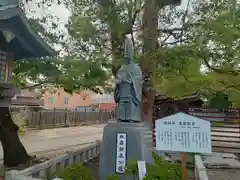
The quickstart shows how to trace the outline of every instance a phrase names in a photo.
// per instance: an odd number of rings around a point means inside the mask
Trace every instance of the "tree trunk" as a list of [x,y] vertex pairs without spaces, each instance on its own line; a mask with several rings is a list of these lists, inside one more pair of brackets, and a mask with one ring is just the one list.
[[143,120],[148,124],[150,128],[153,128],[152,116],[153,114],[153,108],[155,97],[154,83],[156,66],[152,55],[155,53],[158,47],[158,34],[157,30],[158,22],[158,12],[159,8],[157,5],[157,0],[147,0],[145,4],[143,18],[143,50],[144,54],[140,62],[141,69],[142,69],[145,80],[144,82],[143,93]]
[[28,164],[31,157],[30,156],[26,151],[19,138],[18,133],[18,127],[13,121],[8,107],[0,107],[1,116],[0,119],[0,140],[2,145],[4,157],[4,166],[8,167],[12,167],[24,164]]

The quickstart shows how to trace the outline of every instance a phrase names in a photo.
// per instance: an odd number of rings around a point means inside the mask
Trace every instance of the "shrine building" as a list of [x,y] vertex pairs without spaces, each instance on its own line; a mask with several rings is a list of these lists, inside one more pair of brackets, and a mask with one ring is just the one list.
[[36,60],[38,58],[48,56],[53,56],[57,54],[48,44],[44,42],[38,34],[32,29],[26,16],[22,9],[20,7],[20,0],[5,0],[0,2],[0,100],[0,107],[9,106],[11,99],[19,90],[12,85],[11,74],[12,76],[12,62],[17,60],[26,59]]

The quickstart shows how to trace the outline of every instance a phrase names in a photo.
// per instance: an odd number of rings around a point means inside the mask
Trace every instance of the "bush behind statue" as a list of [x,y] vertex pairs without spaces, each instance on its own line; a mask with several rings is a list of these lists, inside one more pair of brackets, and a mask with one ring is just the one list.
[[[146,166],[147,170],[147,174],[144,180],[181,180],[181,166],[178,164],[173,164],[168,162],[164,160],[158,155],[155,153],[153,153],[154,160],[154,164],[147,164]],[[64,180],[95,180],[95,178],[92,174],[90,170],[83,165],[81,164],[74,164],[67,168],[62,170],[56,173],[56,177],[61,178]],[[128,176],[133,176],[138,177],[138,173],[137,162],[136,160],[131,160],[127,162],[127,163],[125,175]],[[120,176],[116,174],[115,174],[108,176],[108,180],[120,180]]]
[[56,175],[58,178],[62,178],[64,180],[95,180],[95,179],[91,172],[88,168],[84,167],[84,165],[80,164],[74,164],[69,167],[65,169],[61,170],[60,171],[56,173]]
[[[178,164],[173,164],[168,162],[164,160],[158,155],[155,153],[153,153],[154,163],[155,164],[147,164],[146,167],[147,173],[144,179],[145,180],[181,180],[181,166]],[[137,161],[135,160],[130,160],[129,162],[128,160],[125,170],[125,175],[128,176],[135,176],[137,180],[138,178],[138,172]],[[117,175],[111,175],[113,176],[109,176],[108,180],[120,180],[120,177]]]
[[14,123],[19,127],[19,133],[20,135],[24,135],[27,129],[26,124],[26,123],[28,116],[27,112],[23,110],[21,112],[21,110],[19,111],[11,111],[11,115]]

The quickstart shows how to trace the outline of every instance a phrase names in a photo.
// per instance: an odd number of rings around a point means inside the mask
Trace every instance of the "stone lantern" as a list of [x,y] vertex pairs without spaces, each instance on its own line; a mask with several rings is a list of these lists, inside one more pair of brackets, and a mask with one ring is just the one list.
[[12,66],[12,62],[16,60],[33,58],[37,58],[47,56],[52,56],[56,54],[34,31],[31,27],[23,11],[19,6],[19,0],[5,0],[0,2],[0,107],[5,107],[10,105],[11,99],[19,90],[13,86],[11,82]]

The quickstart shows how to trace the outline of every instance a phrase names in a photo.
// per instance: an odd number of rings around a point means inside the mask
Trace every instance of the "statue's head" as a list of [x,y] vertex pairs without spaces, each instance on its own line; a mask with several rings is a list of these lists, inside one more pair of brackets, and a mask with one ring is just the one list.
[[130,38],[126,36],[124,43],[124,56],[123,54],[124,60],[124,64],[129,64],[133,62],[133,46],[132,42]]

